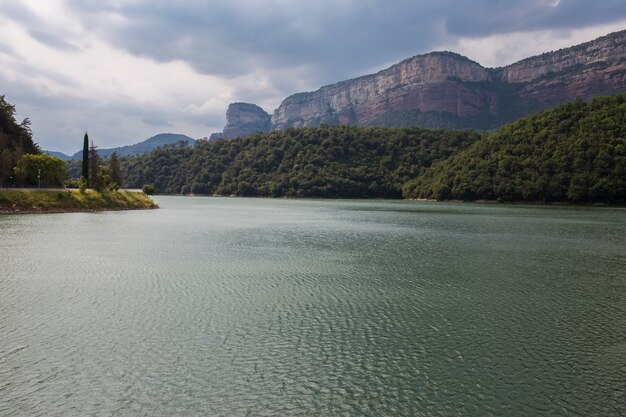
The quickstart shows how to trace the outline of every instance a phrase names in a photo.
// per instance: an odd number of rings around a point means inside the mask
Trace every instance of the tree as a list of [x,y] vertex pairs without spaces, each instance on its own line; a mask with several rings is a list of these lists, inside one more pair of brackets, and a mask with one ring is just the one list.
[[93,188],[97,190],[101,188],[101,184],[99,172],[99,157],[97,151],[97,147],[92,142],[89,148],[88,157],[88,177],[89,185]]
[[143,193],[147,195],[153,195],[155,191],[155,188],[153,184],[144,184],[142,188]]
[[25,154],[20,157],[15,168],[15,174],[19,184],[27,186],[38,186],[40,181],[42,186],[47,187],[61,187],[65,177],[65,171],[64,162],[59,158],[43,154],[38,155],[30,154]]
[[10,150],[6,148],[1,150],[0,157],[0,187],[2,187],[8,183],[10,178],[13,171],[13,159]]
[[0,95],[0,187],[14,182],[13,172],[16,164],[22,155],[27,154],[38,154],[41,152],[37,144],[32,141],[31,121],[27,118],[19,124],[15,118],[15,106],[7,102],[4,95]]
[[110,157],[108,166],[109,172],[110,184],[111,188],[116,189],[122,186],[123,181],[122,177],[120,164],[119,159],[117,155],[117,152],[113,152]]
[[83,176],[88,183],[89,183],[89,141],[87,132],[85,132],[84,139],[83,147],[82,164],[82,178]]

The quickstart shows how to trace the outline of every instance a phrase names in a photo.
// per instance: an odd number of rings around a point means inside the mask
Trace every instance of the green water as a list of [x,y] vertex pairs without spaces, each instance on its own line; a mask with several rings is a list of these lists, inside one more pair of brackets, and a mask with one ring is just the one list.
[[148,211],[0,216],[0,415],[82,416],[87,415],[171,415],[476,416],[618,416],[626,414],[626,209],[616,208],[547,207],[423,203],[396,201],[323,201],[158,197],[161,210]]

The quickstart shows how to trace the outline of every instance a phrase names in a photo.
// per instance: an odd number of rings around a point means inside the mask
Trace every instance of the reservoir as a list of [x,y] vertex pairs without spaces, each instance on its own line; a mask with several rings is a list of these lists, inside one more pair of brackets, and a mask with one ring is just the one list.
[[164,415],[269,416],[621,416],[626,414],[626,209],[606,207],[537,206],[389,201],[307,200],[156,197],[160,210],[32,215],[0,215],[0,416]]

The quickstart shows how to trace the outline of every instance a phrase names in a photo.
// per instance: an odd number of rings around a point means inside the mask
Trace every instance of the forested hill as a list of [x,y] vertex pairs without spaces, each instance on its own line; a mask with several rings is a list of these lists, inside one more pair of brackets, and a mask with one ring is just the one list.
[[0,186],[7,185],[11,180],[13,176],[13,170],[20,157],[25,154],[36,154],[40,153],[39,147],[33,142],[32,133],[30,129],[30,123],[29,119],[25,119],[19,124],[15,118],[15,106],[5,101],[5,96],[0,94]]
[[416,177],[434,161],[446,158],[482,138],[480,133],[410,128],[397,129],[367,128],[351,126],[306,128],[255,134],[244,138],[231,140],[199,141],[195,147],[164,147],[145,155],[121,159],[127,186],[139,188],[145,183],[154,183],[157,193],[178,194],[216,194],[221,195],[367,198],[400,198],[403,183]]
[[404,196],[411,198],[428,198],[474,200],[479,199],[513,201],[626,202],[626,93],[614,96],[598,98],[589,103],[579,100],[516,122],[506,126],[447,160],[436,163],[422,175],[404,186]]

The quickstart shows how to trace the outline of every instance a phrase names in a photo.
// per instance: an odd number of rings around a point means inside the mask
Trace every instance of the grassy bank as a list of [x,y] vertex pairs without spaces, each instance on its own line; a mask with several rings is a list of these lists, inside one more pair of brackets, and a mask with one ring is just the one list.
[[81,191],[77,190],[14,190],[6,189],[0,191],[0,213],[27,213],[93,211],[116,210],[147,209],[159,207],[146,195],[136,191],[113,191],[99,192],[92,190]]

